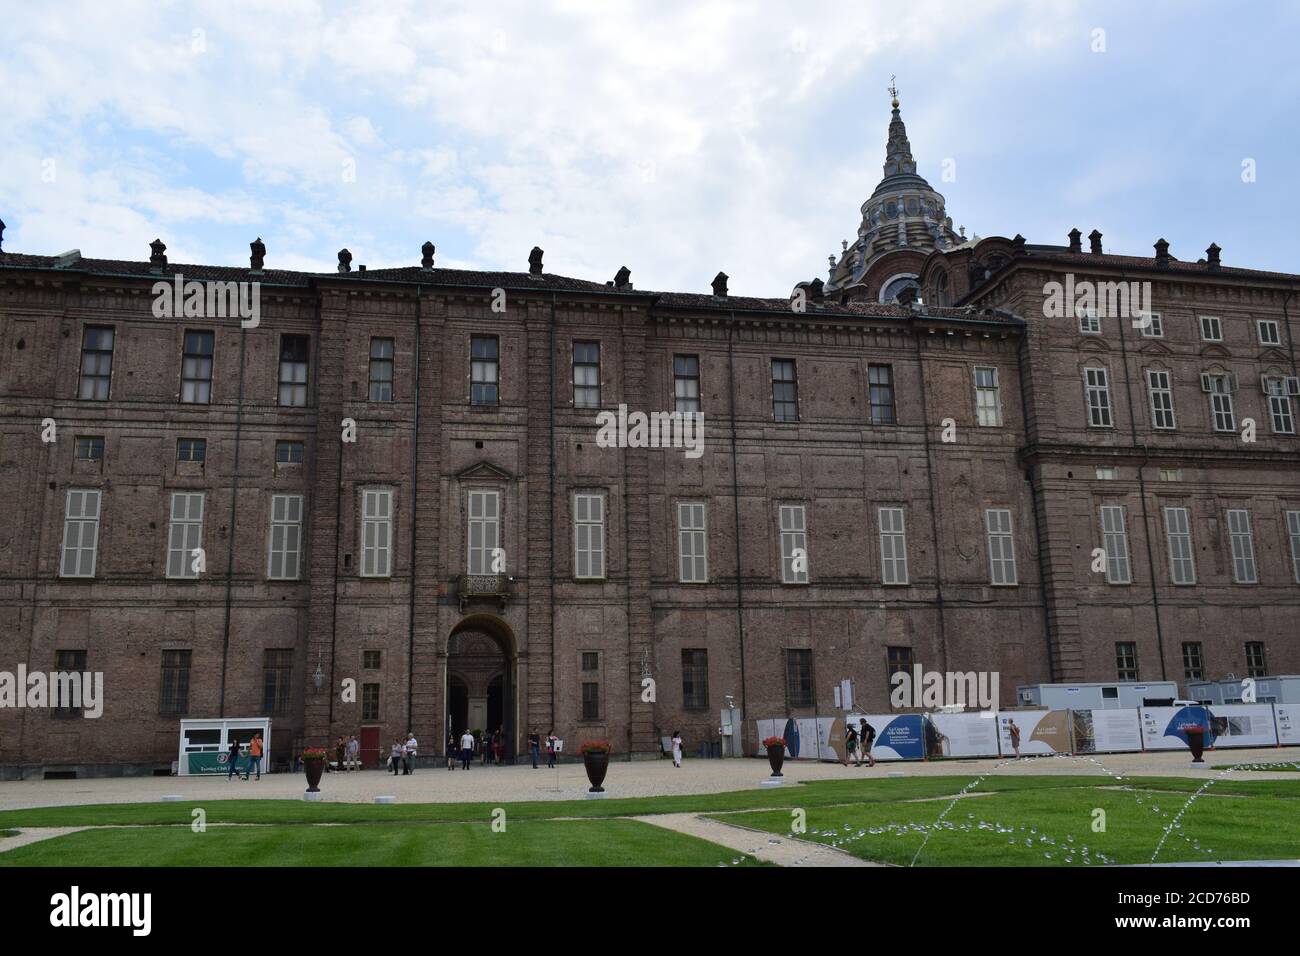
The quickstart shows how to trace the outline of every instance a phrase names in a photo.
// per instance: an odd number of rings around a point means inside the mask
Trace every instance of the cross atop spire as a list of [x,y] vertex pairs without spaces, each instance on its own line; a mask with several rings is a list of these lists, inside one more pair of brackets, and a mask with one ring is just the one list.
[[898,90],[896,86],[896,75],[891,75],[891,83],[887,90],[891,96],[891,102],[893,109],[897,110],[899,107],[898,94]]

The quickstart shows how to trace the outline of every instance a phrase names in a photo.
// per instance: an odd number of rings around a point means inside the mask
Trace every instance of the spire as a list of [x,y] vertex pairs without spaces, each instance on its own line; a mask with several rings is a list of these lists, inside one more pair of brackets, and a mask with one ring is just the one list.
[[895,77],[891,76],[891,85],[887,88],[891,96],[892,116],[889,128],[886,161],[884,167],[884,175],[886,179],[901,174],[915,174],[916,166],[899,109],[898,91],[894,82]]

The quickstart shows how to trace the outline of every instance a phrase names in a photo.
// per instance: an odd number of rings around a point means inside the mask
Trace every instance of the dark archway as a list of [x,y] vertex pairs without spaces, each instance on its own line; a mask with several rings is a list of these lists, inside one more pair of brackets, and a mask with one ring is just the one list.
[[448,640],[446,660],[447,711],[445,736],[453,733],[458,736],[468,729],[492,732],[501,729],[504,735],[507,756],[512,759],[518,751],[516,707],[516,657],[514,636],[505,622],[492,615],[469,615],[453,629]]

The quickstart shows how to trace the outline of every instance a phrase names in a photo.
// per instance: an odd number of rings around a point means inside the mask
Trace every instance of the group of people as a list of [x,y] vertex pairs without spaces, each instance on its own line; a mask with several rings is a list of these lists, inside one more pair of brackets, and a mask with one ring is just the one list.
[[344,735],[337,738],[335,748],[336,763],[334,769],[340,772],[351,770],[362,770],[360,755],[360,744],[358,739],[355,735],[351,736]]
[[864,756],[869,767],[873,767],[875,762],[870,750],[876,735],[876,731],[864,718],[860,718],[858,728],[854,727],[851,723],[847,725],[845,735],[845,749],[844,766],[848,766],[849,760],[853,759],[856,766],[861,766]]
[[490,734],[481,730],[477,736],[469,730],[458,736],[453,732],[449,734],[446,744],[447,770],[455,770],[458,759],[464,769],[467,769],[475,753],[479,755],[480,764],[504,764],[506,752],[506,736],[502,728]]
[[404,775],[412,775],[418,750],[418,740],[409,730],[404,739],[400,737],[395,739],[390,751],[390,755],[388,763],[393,775],[398,775],[399,771]]
[[[263,754],[263,741],[261,733],[257,732],[249,742],[247,751],[249,759],[243,775],[243,780],[248,781],[251,773],[256,772],[256,780],[260,781],[260,773]],[[232,737],[229,743],[227,753],[228,781],[239,775],[238,768],[238,761],[241,750],[241,745],[237,738]]]

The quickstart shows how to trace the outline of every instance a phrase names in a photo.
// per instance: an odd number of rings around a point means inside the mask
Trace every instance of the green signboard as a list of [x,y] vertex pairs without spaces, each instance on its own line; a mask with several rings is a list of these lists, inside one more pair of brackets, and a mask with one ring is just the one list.
[[[202,752],[188,754],[188,774],[228,774],[227,753]],[[246,773],[249,766],[249,757],[242,753],[236,763],[236,773]]]

